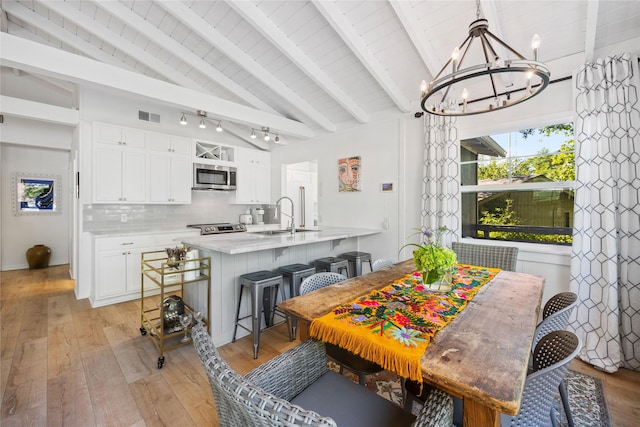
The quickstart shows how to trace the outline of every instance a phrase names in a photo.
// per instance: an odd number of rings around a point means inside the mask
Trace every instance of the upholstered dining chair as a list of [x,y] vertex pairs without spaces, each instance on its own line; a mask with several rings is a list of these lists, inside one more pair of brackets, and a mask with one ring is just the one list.
[[517,263],[518,247],[512,247],[474,244],[454,241],[452,244],[452,250],[457,254],[458,263],[465,264],[474,265],[511,271],[516,271]]
[[571,362],[581,349],[581,341],[573,332],[564,331],[554,331],[540,338],[533,353],[533,371],[527,375],[519,413],[512,417],[502,413],[501,420],[502,426],[521,427],[527,427],[534,426],[539,427],[558,426],[552,411],[554,397],[568,370]]
[[[547,301],[543,309],[543,319],[536,328],[532,346],[532,353],[537,344],[542,337],[553,331],[564,330],[568,323],[569,318],[572,312],[577,305],[577,294],[570,292],[563,292],[555,295]],[[559,386],[559,391],[564,411],[567,418],[568,427],[574,427],[574,422],[571,414],[566,386],[563,380]]]
[[327,369],[325,348],[322,342],[315,340],[308,340],[266,362],[243,377],[231,369],[216,349],[211,338],[200,322],[192,328],[193,342],[211,385],[220,427],[322,426],[361,426],[374,427],[419,426],[450,427],[453,409],[451,399],[447,394],[441,392],[433,394],[417,417],[368,389],[354,383],[345,377]]
[[388,259],[378,259],[373,262],[372,267],[372,271],[376,271],[390,266],[394,264],[394,262]]
[[[374,374],[383,370],[382,367],[334,344],[325,343],[326,351],[327,355],[340,366],[340,372],[342,375],[344,367],[358,375],[360,385],[366,385],[366,375]],[[299,294],[302,295],[329,285],[344,281],[347,277],[337,273],[327,272],[321,272],[308,277],[301,282]]]

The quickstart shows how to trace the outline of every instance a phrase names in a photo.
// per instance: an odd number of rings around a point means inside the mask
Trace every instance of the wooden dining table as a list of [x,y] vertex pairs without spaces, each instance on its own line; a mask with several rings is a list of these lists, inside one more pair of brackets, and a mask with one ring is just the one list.
[[[421,359],[420,364],[424,381],[464,400],[463,419],[465,427],[500,426],[500,413],[514,415],[518,413],[522,397],[534,333],[538,320],[545,280],[539,276],[502,270],[490,282],[483,286],[463,311],[433,337]],[[351,301],[383,287],[415,271],[414,260],[410,259],[386,268],[319,289],[304,295],[282,301],[278,306],[281,311],[298,319],[298,329],[301,341],[309,338],[309,326],[312,321],[328,313],[337,306]]]

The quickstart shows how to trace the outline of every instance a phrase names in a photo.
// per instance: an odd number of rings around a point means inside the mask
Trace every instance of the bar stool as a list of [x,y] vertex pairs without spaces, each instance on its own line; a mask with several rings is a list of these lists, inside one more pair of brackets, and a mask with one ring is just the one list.
[[[298,296],[301,282],[306,278],[312,275],[316,272],[314,267],[306,264],[301,264],[294,264],[282,266],[276,269],[276,272],[282,274],[283,278],[287,278],[289,282],[289,290],[290,288],[289,298]],[[287,320],[289,325],[290,341],[295,340],[297,332],[297,319],[287,316]]]
[[364,261],[368,262],[370,267],[370,271],[374,271],[373,270],[372,262],[370,253],[356,251],[352,251],[339,255],[339,258],[342,258],[348,260],[350,269],[352,273],[349,277],[354,277],[362,275],[362,264]]
[[352,277],[350,276],[349,271],[348,261],[345,259],[334,257],[326,257],[315,260],[315,265],[316,271],[320,272],[325,271],[338,273],[343,274],[348,277]]
[[[237,330],[238,326],[253,334],[254,356],[255,360],[258,354],[259,338],[261,329],[260,314],[264,310],[265,322],[269,327],[273,322],[273,317],[275,309],[275,304],[278,290],[282,284],[283,279],[283,275],[269,271],[263,270],[261,271],[240,275],[240,285],[241,285],[237,311],[236,320],[232,342],[236,341]],[[251,314],[240,318],[241,302],[245,287],[249,287],[251,294]],[[240,320],[252,317],[252,328],[251,330],[243,325],[239,324]],[[259,303],[263,303],[263,308],[261,311]]]

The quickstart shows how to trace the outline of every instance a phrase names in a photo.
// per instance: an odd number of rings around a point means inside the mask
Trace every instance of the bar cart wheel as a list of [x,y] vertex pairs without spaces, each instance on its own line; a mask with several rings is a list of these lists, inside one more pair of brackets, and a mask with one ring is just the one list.
[[147,333],[146,329],[144,327],[140,327],[140,332],[142,336],[145,336]]
[[158,358],[157,367],[158,369],[162,369],[164,364],[164,356],[162,356]]

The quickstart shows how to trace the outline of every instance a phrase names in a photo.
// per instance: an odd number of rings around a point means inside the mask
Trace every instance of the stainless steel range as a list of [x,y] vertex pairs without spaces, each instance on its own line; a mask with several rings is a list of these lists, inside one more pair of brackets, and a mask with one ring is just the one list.
[[187,225],[187,227],[194,228],[199,228],[201,231],[201,235],[220,234],[226,233],[245,232],[246,228],[244,224],[218,223],[214,223],[210,224],[197,224]]

